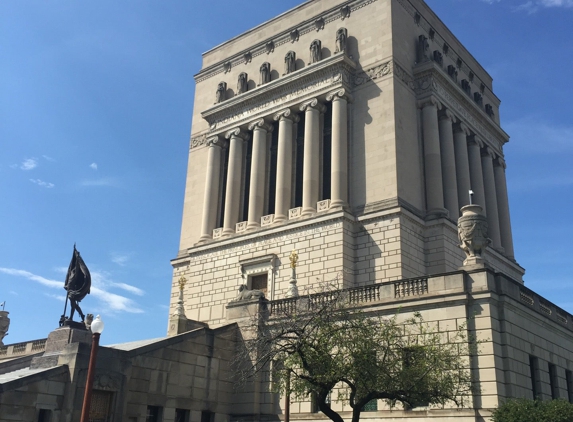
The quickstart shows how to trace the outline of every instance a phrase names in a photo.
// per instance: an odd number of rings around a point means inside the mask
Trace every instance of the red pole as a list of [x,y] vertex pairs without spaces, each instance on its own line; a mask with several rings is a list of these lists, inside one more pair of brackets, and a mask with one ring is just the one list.
[[92,389],[93,381],[95,374],[95,366],[97,355],[98,348],[99,344],[100,333],[93,333],[92,340],[92,345],[89,363],[88,372],[83,403],[81,417],[80,422],[89,422],[89,417],[91,401]]

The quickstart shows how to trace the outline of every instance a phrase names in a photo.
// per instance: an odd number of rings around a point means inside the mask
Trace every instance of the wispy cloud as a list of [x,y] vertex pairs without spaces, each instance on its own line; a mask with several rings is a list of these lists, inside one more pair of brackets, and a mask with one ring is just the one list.
[[35,158],[29,158],[27,159],[26,159],[21,163],[19,168],[22,170],[26,171],[31,170],[37,167],[38,165],[38,160]]
[[66,296],[64,295],[60,295],[49,293],[45,293],[46,296],[49,297],[56,299],[59,301],[64,302],[66,300]]
[[573,154],[573,126],[555,125],[545,121],[530,117],[526,117],[521,119],[510,122],[504,126],[507,131],[512,134],[511,139],[510,147],[513,145],[518,146],[521,151],[525,150],[529,152],[533,152],[542,154],[555,153],[569,153]]
[[93,162],[95,163],[91,163],[89,167],[93,169],[93,170],[97,170],[98,168],[98,167],[97,163]]
[[125,266],[130,259],[131,258],[131,254],[119,253],[112,252],[111,257],[111,261],[118,265],[123,266]]
[[523,11],[529,14],[536,13],[539,9],[544,8],[555,8],[559,7],[566,8],[573,8],[573,0],[530,0],[514,8],[517,11]]
[[[106,273],[95,271],[91,272],[92,278],[92,283],[91,294],[101,302],[105,307],[107,312],[143,313],[143,310],[130,298],[111,292],[110,288],[115,287],[139,295],[145,294],[140,288],[123,283],[116,283],[112,281]],[[0,272],[6,274],[27,279],[33,281],[50,288],[62,289],[64,282],[60,281],[49,279],[24,270],[0,267]],[[55,295],[48,293],[52,297],[60,298],[60,295]]]
[[117,181],[115,179],[111,178],[102,178],[98,179],[89,179],[80,181],[80,186],[90,187],[105,186],[114,187],[118,187],[119,185]]
[[42,155],[42,156],[45,160],[53,162],[56,161],[55,159],[51,157],[46,155]]
[[38,179],[29,179],[32,183],[36,184],[39,186],[47,188],[53,188],[55,185],[53,183],[42,181],[44,180]]

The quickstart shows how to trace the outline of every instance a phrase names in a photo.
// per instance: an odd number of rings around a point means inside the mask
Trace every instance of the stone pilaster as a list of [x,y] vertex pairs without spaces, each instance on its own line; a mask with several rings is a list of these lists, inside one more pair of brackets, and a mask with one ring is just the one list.
[[263,214],[265,194],[266,157],[267,147],[267,133],[272,131],[273,127],[265,122],[263,118],[249,124],[249,130],[253,131],[253,140],[249,196],[248,217],[247,229],[252,230],[260,227],[260,221]]
[[471,190],[474,192],[473,203],[481,206],[483,210],[482,214],[487,215],[487,209],[485,197],[483,176],[481,158],[481,151],[482,141],[475,135],[468,138],[468,157],[470,168],[470,172]]
[[288,220],[288,211],[291,205],[293,170],[293,137],[294,139],[293,129],[294,123],[299,121],[299,117],[292,114],[291,109],[284,109],[274,115],[274,120],[279,121],[278,138],[277,164],[275,206],[275,211],[274,222],[282,222]]
[[422,111],[423,140],[424,144],[424,160],[426,199],[427,216],[435,218],[441,217],[446,215],[447,211],[444,207],[444,200],[442,170],[438,118],[438,112],[442,107],[439,101],[432,96],[420,104]]
[[226,190],[224,219],[223,230],[223,235],[226,236],[235,233],[235,227],[238,222],[240,210],[241,178],[243,164],[243,155],[244,141],[249,139],[249,135],[241,131],[239,127],[226,132],[225,137],[230,140]]
[[494,173],[496,189],[498,210],[501,239],[501,243],[506,255],[510,258],[514,259],[514,254],[512,233],[508,198],[505,172],[506,164],[502,157],[498,157],[494,162]]
[[465,124],[459,123],[454,128],[454,140],[455,152],[456,172],[459,208],[469,204],[469,191],[471,187],[470,171],[468,155],[468,149],[467,138],[470,134],[469,130]]
[[453,125],[456,121],[455,116],[449,110],[445,110],[440,116],[439,121],[439,129],[441,156],[444,198],[444,203],[445,207],[448,211],[450,218],[457,220],[459,213],[456,165],[453,132]]
[[305,113],[304,151],[303,168],[303,192],[302,215],[309,216],[316,213],[316,208],[319,197],[319,174],[320,158],[319,154],[320,146],[320,113],[324,111],[325,107],[319,103],[317,99],[313,99],[303,103],[300,107],[300,111]]
[[200,243],[206,241],[212,238],[212,233],[215,228],[216,222],[219,190],[221,169],[221,156],[222,150],[226,142],[218,136],[214,136],[207,140],[208,150],[208,155],[207,170],[204,199]]
[[351,98],[345,89],[340,89],[327,95],[327,101],[332,101],[332,126],[331,137],[332,141],[331,152],[331,208],[341,208],[348,205],[348,107],[348,103]]
[[482,162],[482,168],[484,180],[484,188],[487,212],[487,218],[490,236],[492,240],[493,247],[498,250],[502,250],[500,230],[498,211],[497,198],[493,166],[494,153],[488,146],[482,150],[482,154],[481,158]]

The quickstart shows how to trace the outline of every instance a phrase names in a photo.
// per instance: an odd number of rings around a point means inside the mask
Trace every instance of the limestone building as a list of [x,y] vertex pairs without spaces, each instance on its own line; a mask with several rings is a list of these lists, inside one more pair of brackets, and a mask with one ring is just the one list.
[[469,191],[474,191],[473,202],[483,206],[493,244],[486,254],[490,267],[520,282],[524,271],[514,259],[503,150],[508,138],[499,123],[499,100],[494,93],[490,76],[421,0],[363,0],[359,1],[310,1],[204,53],[202,70],[196,75],[196,89],[180,248],[174,261],[173,308],[177,297],[177,279],[184,274],[189,280],[185,293],[188,317],[216,325],[225,323],[225,305],[235,296],[241,276],[249,287],[263,289],[270,300],[284,298],[289,286],[288,255],[293,249],[299,252],[298,278],[306,285],[341,273],[345,287],[349,287],[455,271],[460,267],[464,254],[458,246],[456,225],[460,208],[470,202]]
[[[172,263],[174,270],[167,337],[101,348],[96,370],[93,420],[113,422],[241,422],[285,419],[284,399],[273,393],[264,378],[240,390],[232,386],[234,352],[241,344],[242,328],[263,305],[272,316],[324,282],[336,280],[354,305],[370,312],[392,315],[399,309],[404,317],[416,310],[445,333],[470,320],[467,328],[483,341],[479,355],[469,361],[480,390],[467,409],[390,409],[381,401],[371,403],[362,419],[414,421],[484,421],[502,399],[510,397],[573,398],[573,316],[528,289],[522,282],[524,271],[514,258],[503,149],[509,138],[499,124],[499,102],[488,74],[422,0],[311,0],[206,52],[197,76],[180,246]],[[76,421],[84,390],[90,339],[88,332],[57,329],[45,340],[0,347],[0,421]],[[290,420],[325,421],[310,398],[291,402]],[[491,243],[480,256],[469,256],[481,247],[474,237],[486,231],[469,202],[482,206]],[[264,291],[266,299],[236,300],[239,286]],[[297,278],[292,277],[289,258],[294,250],[298,253]],[[336,402],[331,404],[347,418],[348,405]],[[458,236],[467,244],[464,254]]]

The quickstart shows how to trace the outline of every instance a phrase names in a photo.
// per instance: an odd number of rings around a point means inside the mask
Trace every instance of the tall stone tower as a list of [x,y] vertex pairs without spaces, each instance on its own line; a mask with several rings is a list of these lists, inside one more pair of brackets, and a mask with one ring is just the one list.
[[302,292],[323,280],[336,279],[343,288],[456,271],[465,259],[457,238],[456,224],[462,208],[472,200],[484,208],[492,243],[485,257],[492,269],[520,282],[524,271],[514,260],[503,147],[509,138],[499,125],[499,99],[494,95],[491,77],[422,0],[311,0],[203,54],[203,67],[195,77],[196,88],[180,246],[175,260],[171,306],[173,312],[179,296],[178,278],[186,276],[185,300],[187,317],[217,326],[225,322],[225,305],[234,298],[240,285],[262,290],[269,300],[284,298],[290,286],[289,254],[298,251],[297,285]]

